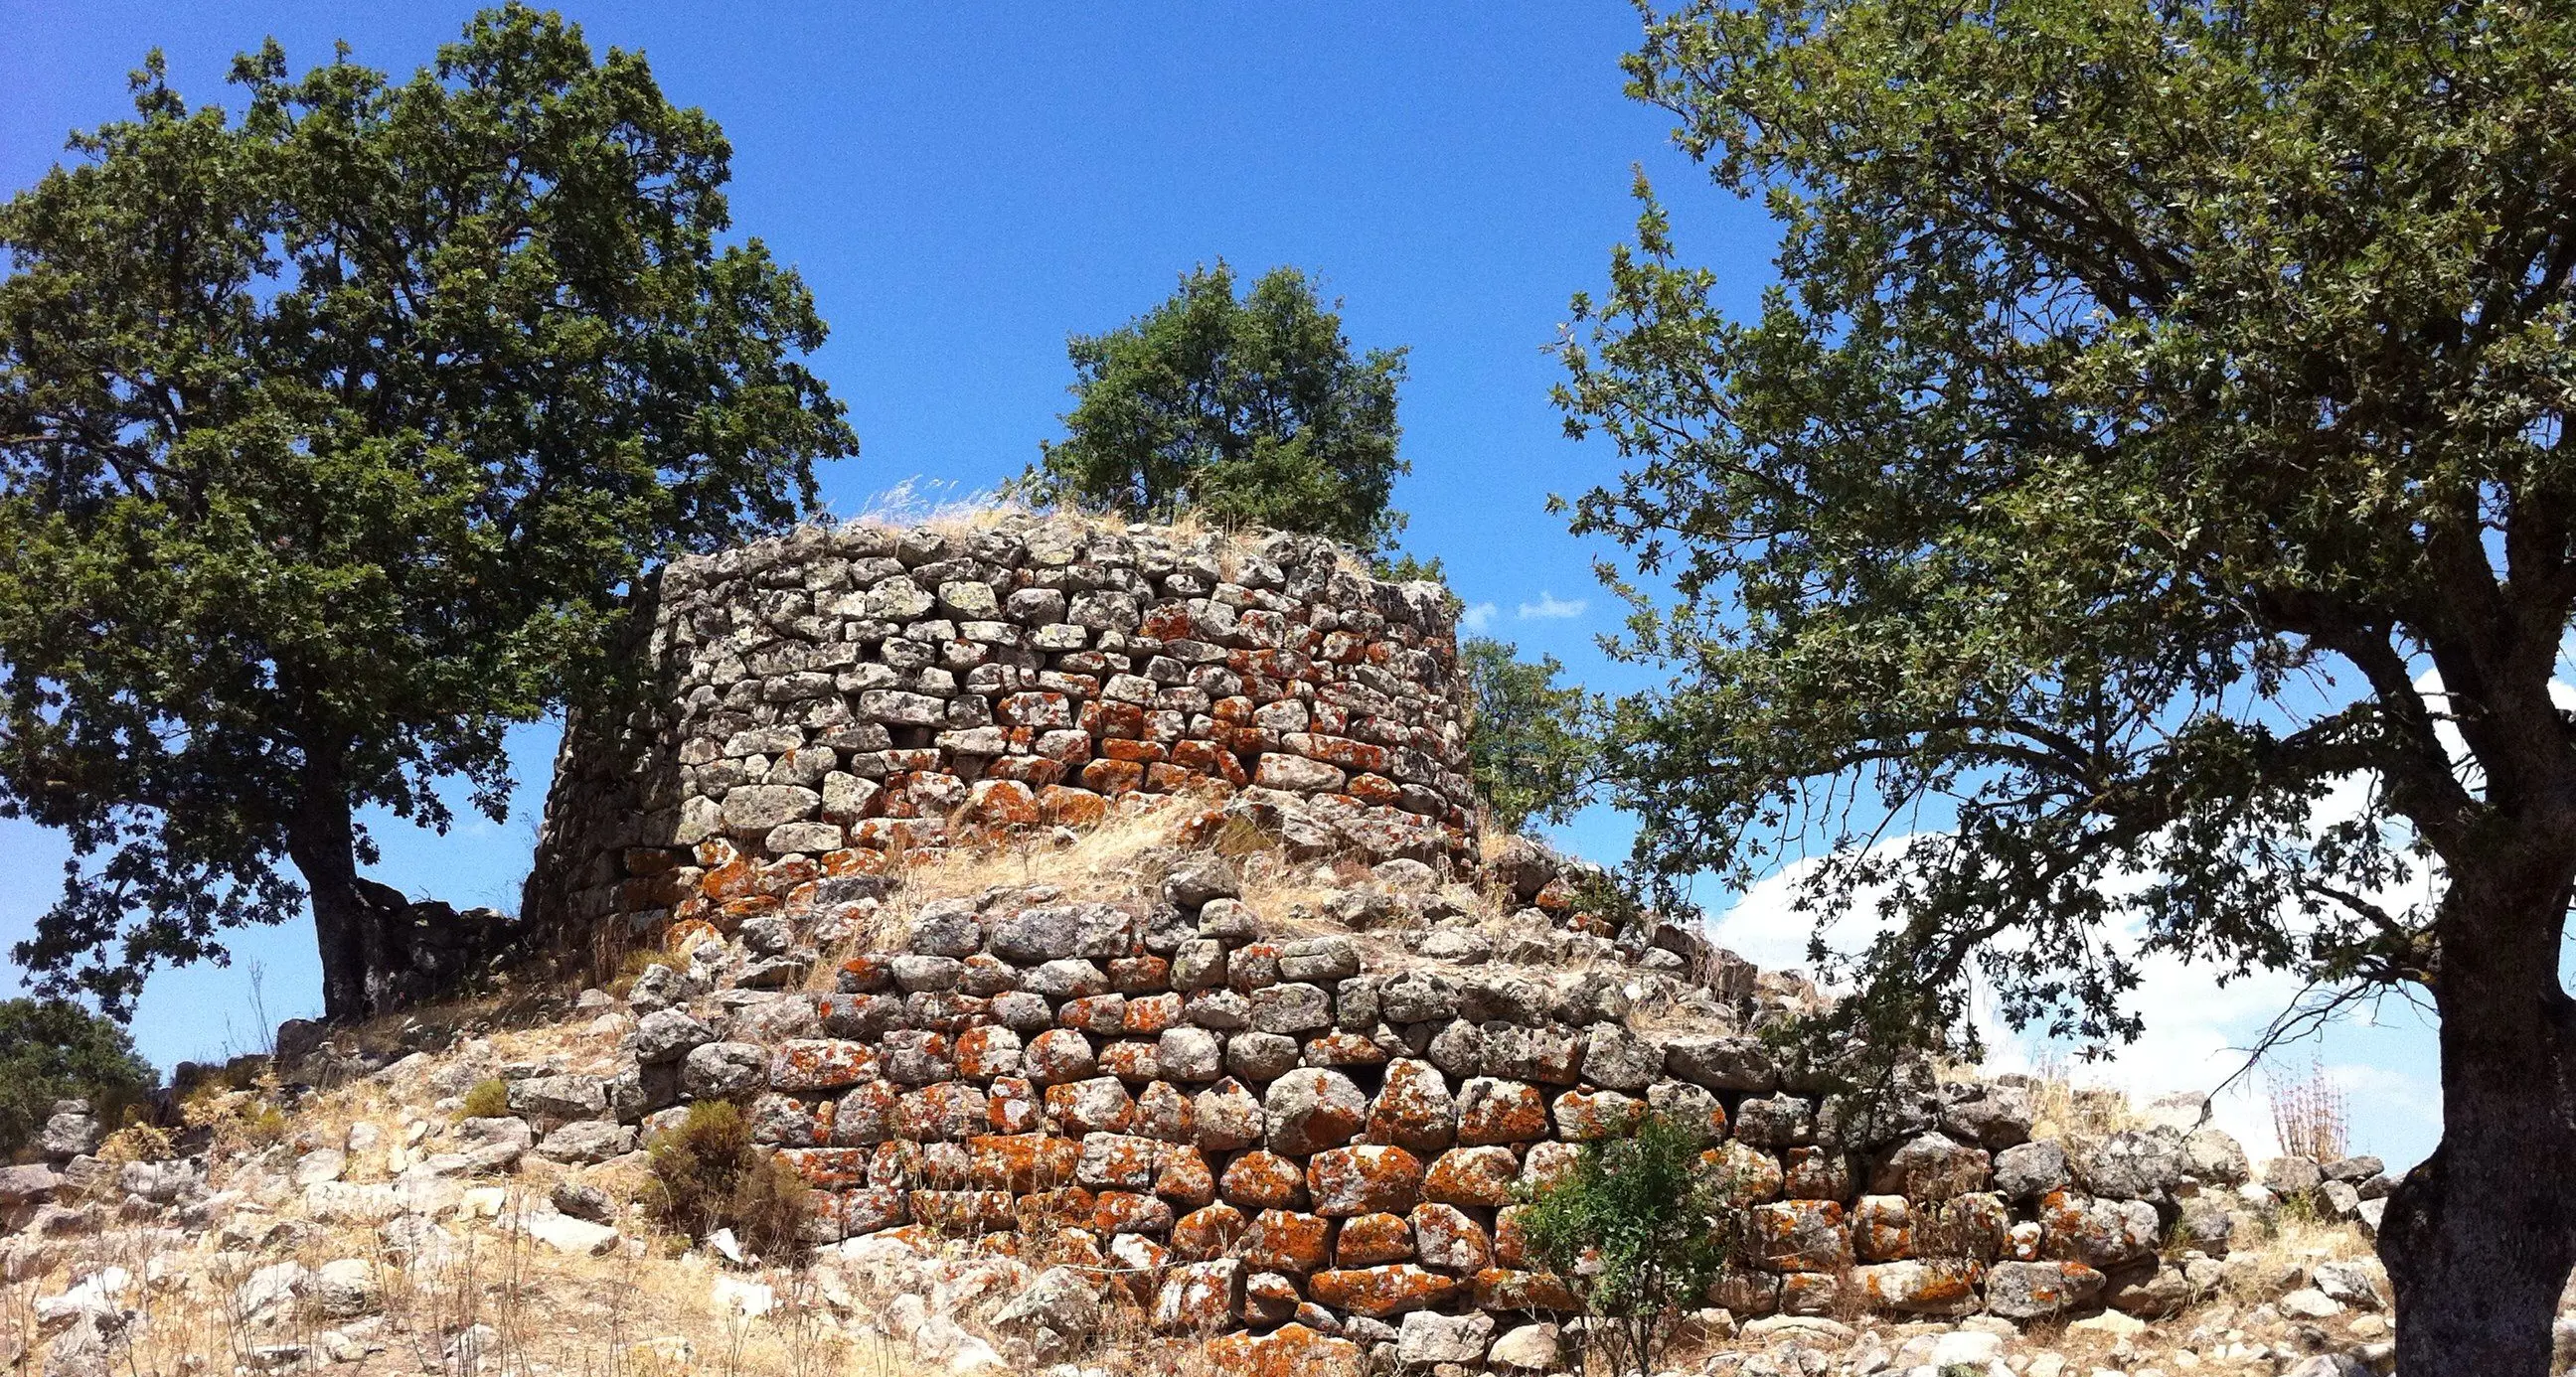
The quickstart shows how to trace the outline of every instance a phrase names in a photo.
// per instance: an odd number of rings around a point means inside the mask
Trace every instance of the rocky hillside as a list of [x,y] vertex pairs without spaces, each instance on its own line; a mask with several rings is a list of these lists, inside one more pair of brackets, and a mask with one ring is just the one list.
[[[1761,1034],[1820,1002],[1805,980],[1753,967],[1651,917],[1614,924],[1586,873],[1517,838],[1493,844],[1473,885],[1409,858],[1374,865],[1282,845],[1278,828],[1184,798],[1094,831],[936,859],[836,908],[682,925],[605,989],[534,989],[339,1029],[291,1028],[278,1057],[195,1071],[157,1123],[109,1129],[67,1104],[44,1133],[45,1159],[0,1173],[11,1226],[0,1260],[13,1302],[3,1344],[22,1370],[66,1374],[298,1371],[493,1373],[1120,1371],[1530,1373],[1575,1365],[1584,1327],[1567,1287],[1533,1260],[1515,1216],[1583,1150],[1654,1113],[1688,1125],[1735,1186],[1751,1240],[1688,1326],[1674,1360],[1691,1371],[1758,1373],[2356,1372],[2387,1367],[2386,1286],[2363,1233],[2386,1183],[2374,1161],[2250,1164],[2188,1096],[2139,1110],[2052,1082],[1921,1065],[1890,1094],[1857,1100],[1827,1071],[1782,1065]],[[716,1102],[740,1108],[758,1157],[800,1180],[792,1237],[772,1241],[669,1219],[655,1156]]]

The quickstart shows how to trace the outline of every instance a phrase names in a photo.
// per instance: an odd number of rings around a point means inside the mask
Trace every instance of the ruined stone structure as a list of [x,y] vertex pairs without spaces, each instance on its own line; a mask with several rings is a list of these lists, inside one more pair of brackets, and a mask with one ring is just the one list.
[[[709,557],[678,559],[660,574],[637,702],[616,722],[580,721],[568,730],[523,911],[535,925],[569,935],[646,933],[675,920],[733,922],[787,905],[803,910],[836,878],[880,875],[910,852],[1039,826],[1095,824],[1126,800],[1192,789],[1229,800],[1312,847],[1471,865],[1475,836],[1451,609],[1437,585],[1375,582],[1328,540],[1281,534],[1246,541],[1059,519],[1020,518],[957,533],[867,525],[818,526]],[[695,849],[718,838],[738,849],[721,875]]]
[[[2027,1081],[1935,1085],[1927,1076],[1867,1102],[1776,1061],[1756,1031],[1815,998],[1811,989],[1703,951],[1693,961],[1565,967],[1618,949],[1532,907],[1519,913],[1559,955],[1521,966],[1443,941],[1534,893],[1506,891],[1486,903],[1399,861],[1367,884],[1386,929],[1279,938],[1221,856],[1164,851],[1133,901],[1068,903],[1043,886],[923,903],[890,930],[875,899],[855,906],[889,944],[820,966],[801,921],[779,912],[748,919],[731,936],[675,927],[683,951],[636,982],[629,1069],[613,1078],[555,1077],[515,1082],[510,1102],[537,1130],[531,1152],[575,1161],[613,1157],[706,1097],[746,1103],[757,1133],[816,1188],[811,1242],[854,1258],[987,1234],[1016,1234],[1132,1293],[1171,1335],[1243,1327],[1244,1363],[1288,1362],[1287,1349],[1358,1357],[1383,1342],[1409,1362],[1478,1362],[1511,1325],[1572,1310],[1565,1287],[1530,1257],[1514,1222],[1524,1192],[1568,1168],[1579,1145],[1627,1132],[1650,1111],[1695,1129],[1749,1212],[1748,1250],[1710,1298],[1743,1318],[1878,1311],[2027,1320],[2116,1309],[2158,1316],[2214,1285],[2232,1233],[2248,1227],[2243,1152],[2221,1132],[2152,1127],[2076,1148],[2030,1140],[2035,1106]],[[1637,999],[1684,1012],[1652,1032],[1633,1026]],[[778,968],[809,974],[800,993],[757,989]]]

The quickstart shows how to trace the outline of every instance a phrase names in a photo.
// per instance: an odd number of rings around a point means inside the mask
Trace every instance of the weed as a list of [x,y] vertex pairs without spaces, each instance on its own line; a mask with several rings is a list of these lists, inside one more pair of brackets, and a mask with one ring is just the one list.
[[652,1178],[645,1197],[658,1216],[671,1228],[700,1237],[728,1227],[744,1247],[772,1257],[792,1250],[808,1204],[808,1191],[802,1179],[781,1159],[755,1151],[749,1123],[737,1106],[725,1100],[693,1103],[681,1125],[652,1139],[649,1150]]
[[458,1119],[506,1117],[509,1113],[507,1084],[499,1078],[484,1079],[472,1086],[464,1097],[457,1113]]

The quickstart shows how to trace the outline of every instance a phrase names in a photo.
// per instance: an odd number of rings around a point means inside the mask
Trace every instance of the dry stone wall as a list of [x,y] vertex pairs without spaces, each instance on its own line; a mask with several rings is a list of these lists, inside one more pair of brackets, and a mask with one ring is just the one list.
[[[544,1131],[532,1150],[576,1161],[620,1152],[711,1096],[746,1103],[757,1133],[816,1188],[812,1242],[859,1257],[884,1243],[995,1235],[1128,1289],[1166,1333],[1240,1330],[1246,1364],[1310,1351],[1475,1364],[1518,1323],[1571,1311],[1574,1298],[1533,1259],[1515,1222],[1526,1192],[1568,1169],[1580,1148],[1662,1113],[1697,1130],[1749,1210],[1750,1250],[1708,1298],[1742,1317],[1882,1311],[2029,1320],[2102,1310],[2163,1315],[2214,1284],[2231,1235],[2250,1221],[2232,1190],[2246,1180],[2244,1154],[2222,1133],[2164,1128],[2116,1135],[2081,1152],[2029,1139],[2035,1108],[2027,1082],[1912,1084],[1867,1107],[1777,1063],[1758,1034],[1796,984],[1730,977],[1722,991],[1638,968],[1458,967],[1419,956],[1433,933],[1412,931],[1392,972],[1363,958],[1392,934],[1275,936],[1220,857],[1195,851],[1159,882],[1159,902],[1068,902],[1045,888],[922,905],[898,948],[846,958],[820,993],[742,989],[740,975],[798,955],[793,920],[763,915],[639,980],[630,1071],[601,1087],[519,1082],[511,1100]],[[1638,997],[1696,1009],[1695,1032],[1633,1028]]]
[[838,902],[866,887],[830,881],[881,874],[911,853],[1033,828],[1089,825],[1150,795],[1203,791],[1304,847],[1470,866],[1476,851],[1452,613],[1439,586],[1372,581],[1329,541],[1281,533],[1247,540],[1061,519],[1012,518],[978,531],[825,525],[665,568],[654,593],[637,702],[614,720],[577,720],[567,733],[523,910],[537,926],[575,938],[645,932],[676,921],[708,920],[723,929],[764,912]]

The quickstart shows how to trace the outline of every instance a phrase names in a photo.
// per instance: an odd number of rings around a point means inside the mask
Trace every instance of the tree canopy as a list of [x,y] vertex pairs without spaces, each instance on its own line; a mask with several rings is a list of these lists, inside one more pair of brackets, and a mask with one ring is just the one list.
[[1398,453],[1397,391],[1405,376],[1403,348],[1353,352],[1334,306],[1326,307],[1312,281],[1294,267],[1274,267],[1238,296],[1234,271],[1222,261],[1186,274],[1172,297],[1122,328],[1069,340],[1078,403],[1065,417],[1066,439],[1042,444],[1042,460],[1023,480],[1032,496],[1164,521],[1185,510],[1217,521],[1328,535],[1368,553],[1378,551],[1403,528],[1404,516],[1389,506],[1394,479],[1410,470]]
[[2244,4],[2015,0],[1964,9],[1909,0],[1707,0],[1647,14],[1628,89],[1676,118],[1675,141],[1727,190],[1764,198],[1781,227],[1777,283],[1748,315],[1728,314],[1651,194],[1602,298],[1578,298],[1560,397],[1571,431],[1615,444],[1628,472],[1574,503],[1574,526],[1624,544],[1641,605],[1627,653],[1668,667],[1671,687],[1634,704],[1615,770],[1654,868],[1749,878],[1805,847],[1808,901],[1885,920],[1856,962],[1842,1029],[1883,1043],[1959,1031],[1970,976],[1989,981],[2009,1022],[2103,1043],[2132,1036],[2138,960],[2166,952],[2227,975],[2278,967],[2311,977],[2325,1004],[2393,992],[2440,1014],[2445,1138],[2393,1196],[2381,1245],[2398,1286],[2400,1368],[2413,1374],[2545,1372],[2550,1313],[2576,1251],[2576,1212],[2561,1174],[2530,1172],[2532,1153],[2576,1151],[2575,1015],[2556,975],[2576,856],[2576,728],[2552,692],[2576,597],[2576,479],[2564,432],[2576,367],[2576,103],[2576,13],[2523,3]]
[[134,117],[73,137],[72,159],[0,209],[0,578],[0,807],[67,831],[76,853],[63,898],[15,954],[52,991],[84,990],[118,1009],[157,962],[221,957],[224,928],[286,919],[302,897],[276,861],[291,857],[312,897],[332,1015],[364,1012],[371,940],[354,873],[374,852],[351,809],[379,805],[422,826],[449,825],[436,781],[462,775],[479,809],[503,817],[509,781],[502,729],[538,717],[592,681],[647,569],[676,552],[707,549],[790,521],[811,498],[813,461],[854,452],[841,407],[798,360],[825,332],[805,285],[755,239],[726,243],[729,145],[705,113],[669,104],[640,53],[594,55],[575,26],[516,4],[478,14],[432,66],[400,82],[339,55],[297,78],[274,42],[234,62],[242,112],[185,103],[155,54],[133,78]]
[[1550,655],[1523,661],[1513,644],[1482,636],[1465,639],[1459,649],[1462,672],[1474,710],[1468,745],[1473,780],[1495,826],[1515,832],[1533,817],[1551,823],[1564,823],[1589,802],[1598,784],[1604,709],[1597,696],[1577,685],[1558,684],[1563,665]]

